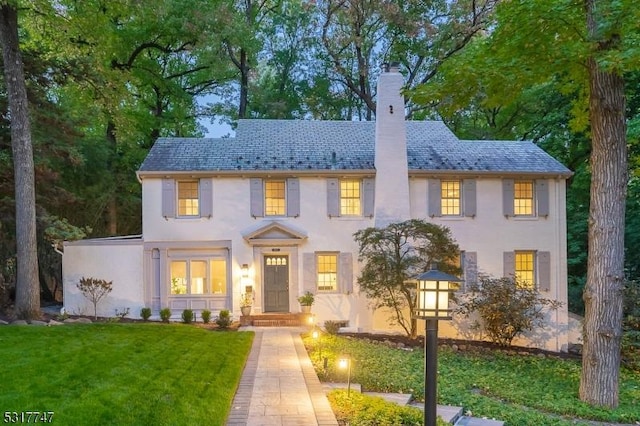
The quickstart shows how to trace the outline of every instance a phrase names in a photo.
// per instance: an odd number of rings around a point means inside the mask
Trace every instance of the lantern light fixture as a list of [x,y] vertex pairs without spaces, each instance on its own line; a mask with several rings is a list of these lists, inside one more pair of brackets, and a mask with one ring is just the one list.
[[451,319],[451,309],[449,304],[450,294],[458,289],[458,285],[461,281],[458,277],[442,272],[432,267],[432,268],[416,277],[417,283],[417,294],[416,307],[413,317],[419,319],[436,319],[447,320]]
[[249,268],[248,264],[244,263],[246,264],[242,264],[241,269],[241,274],[242,278],[248,278],[249,274]]
[[451,309],[449,303],[450,294],[458,288],[457,283],[462,281],[458,277],[439,271],[433,264],[430,269],[416,277],[417,287],[415,310],[413,314],[414,319],[425,319],[425,378],[424,426],[436,426],[437,404],[436,400],[437,390],[437,342],[438,320],[451,320]]

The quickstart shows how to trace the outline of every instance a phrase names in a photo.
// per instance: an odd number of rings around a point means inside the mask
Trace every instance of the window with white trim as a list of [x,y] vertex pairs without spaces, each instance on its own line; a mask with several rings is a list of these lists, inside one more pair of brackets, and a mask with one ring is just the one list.
[[515,251],[515,263],[514,268],[517,285],[522,288],[533,288],[536,281],[535,272],[535,251]]
[[318,253],[316,257],[317,285],[317,291],[337,291],[337,282],[338,272],[337,268],[338,264],[338,253]]
[[460,180],[441,180],[441,216],[461,216],[461,184]]
[[200,215],[199,202],[199,182],[196,180],[190,180],[188,181],[177,181],[177,188],[178,210],[178,216],[183,217],[196,217]]
[[286,184],[284,180],[265,180],[264,185],[264,192],[265,200],[264,204],[265,210],[264,212],[265,216],[282,216],[286,215]]
[[362,181],[359,179],[342,179],[340,182],[340,214],[343,216],[358,216],[362,215],[362,208],[361,187]]
[[170,261],[170,295],[225,295],[227,292],[227,263],[225,259],[215,257],[213,258],[179,259]]
[[526,180],[522,181],[514,181],[514,216],[530,216],[534,215],[534,182],[530,180]]

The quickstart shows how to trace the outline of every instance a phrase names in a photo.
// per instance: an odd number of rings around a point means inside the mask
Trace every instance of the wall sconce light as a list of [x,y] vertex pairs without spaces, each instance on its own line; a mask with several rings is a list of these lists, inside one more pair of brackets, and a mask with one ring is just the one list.
[[249,274],[249,268],[248,264],[244,263],[246,264],[242,264],[241,269],[241,274],[242,278],[248,278]]

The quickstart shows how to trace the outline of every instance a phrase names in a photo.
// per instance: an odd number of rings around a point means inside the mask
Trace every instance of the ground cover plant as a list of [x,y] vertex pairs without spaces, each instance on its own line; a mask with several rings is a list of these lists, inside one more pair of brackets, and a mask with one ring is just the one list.
[[53,424],[146,424],[161,425],[194,424],[224,425],[230,410],[232,400],[251,346],[254,333],[238,332],[218,332],[182,324],[140,323],[136,324],[101,324],[96,323],[45,327],[30,326],[26,327],[8,326],[0,327],[0,378],[0,406],[6,411],[53,411]]
[[[587,420],[631,424],[640,421],[640,373],[625,368],[621,371],[620,394],[620,406],[615,409],[594,408],[579,400],[580,360],[546,356],[515,354],[503,351],[494,351],[471,349],[459,352],[443,346],[439,347],[438,381],[438,404],[461,406],[477,417],[486,417],[504,420],[507,425],[565,425],[588,424]],[[422,401],[424,394],[424,351],[420,348],[407,348],[401,349],[380,343],[354,338],[324,334],[319,341],[309,336],[303,336],[310,357],[321,381],[346,382],[346,372],[337,368],[337,358],[343,354],[348,354],[353,358],[351,382],[362,384],[363,389],[370,391],[412,393],[415,399]],[[323,358],[327,358],[325,371]]]
[[[365,395],[357,392],[351,393],[345,390],[339,389],[330,392],[327,396],[330,403],[335,414],[339,424],[347,424],[350,426],[367,426],[376,425],[380,426],[387,425],[392,426],[401,425],[406,426],[423,424],[423,412],[418,409],[411,407],[401,406],[391,402],[386,401],[381,397]],[[438,426],[446,426],[450,424],[438,417],[437,422]]]

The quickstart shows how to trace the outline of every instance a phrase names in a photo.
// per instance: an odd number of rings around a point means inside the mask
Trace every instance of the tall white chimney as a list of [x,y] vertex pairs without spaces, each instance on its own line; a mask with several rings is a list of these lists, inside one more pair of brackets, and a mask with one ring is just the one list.
[[406,132],[404,116],[404,98],[400,92],[405,82],[397,64],[390,65],[385,65],[378,81],[377,90],[376,124],[375,143],[375,166],[376,170],[375,187],[375,227],[384,227],[393,222],[399,222],[410,219],[410,207],[407,153]]

